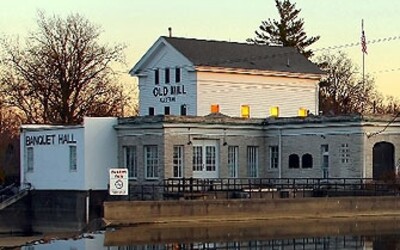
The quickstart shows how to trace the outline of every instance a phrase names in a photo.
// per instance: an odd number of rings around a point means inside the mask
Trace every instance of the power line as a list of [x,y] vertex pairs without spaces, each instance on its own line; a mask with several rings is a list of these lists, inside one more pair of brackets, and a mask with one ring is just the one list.
[[[296,51],[292,52],[276,53],[266,55],[256,56],[245,58],[234,58],[217,60],[207,61],[201,63],[198,65],[202,65],[206,66],[211,64],[231,63],[235,63],[253,61],[262,60],[274,57],[285,56],[299,53]],[[327,50],[331,50],[344,49],[348,48],[361,46],[361,42],[353,42],[355,43],[350,43],[339,45],[332,46],[313,49],[313,52],[315,52]],[[367,41],[367,44],[371,44],[382,43],[393,41],[400,39],[400,36],[391,36],[389,37],[380,38]],[[162,70],[171,67],[146,67],[141,70],[141,72],[153,71],[157,69]],[[386,73],[400,70],[400,68],[396,68],[392,69],[382,70],[374,72],[369,73]],[[188,64],[184,64],[182,65],[174,65],[174,67],[181,68],[192,68],[196,65]],[[263,44],[259,46],[264,46]]]
[[[347,48],[359,46],[361,46],[361,42],[354,42],[356,43],[351,43],[339,45],[332,46],[320,48],[317,48],[313,50],[314,52],[316,51],[331,50]],[[387,42],[393,41],[399,39],[400,39],[400,36],[390,36],[392,37],[388,37],[370,40],[365,43],[367,44],[371,44]]]

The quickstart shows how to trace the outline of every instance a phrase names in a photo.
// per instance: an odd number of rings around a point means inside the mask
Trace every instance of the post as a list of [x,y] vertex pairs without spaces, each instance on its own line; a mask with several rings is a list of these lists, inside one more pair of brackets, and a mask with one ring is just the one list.
[[86,197],[86,224],[89,224],[90,220],[89,222],[90,218],[90,196],[91,190],[88,190]]
[[361,110],[361,114],[362,116],[364,112],[365,98],[365,54],[367,53],[367,49],[366,40],[364,29],[364,23],[362,18],[361,27],[361,41],[362,59],[362,91]]

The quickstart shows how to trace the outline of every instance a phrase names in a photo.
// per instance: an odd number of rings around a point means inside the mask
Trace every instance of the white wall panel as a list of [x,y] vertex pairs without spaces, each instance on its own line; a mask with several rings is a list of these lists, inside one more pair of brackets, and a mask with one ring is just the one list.
[[283,77],[260,76],[239,74],[215,73],[200,72],[198,75],[198,115],[202,116],[210,113],[210,104],[219,104],[221,113],[231,116],[240,116],[240,109],[241,105],[250,105],[251,117],[256,117],[261,118],[269,116],[269,109],[273,106],[278,106],[282,117],[293,116],[297,116],[299,108],[307,108],[311,113],[318,114],[318,107],[316,97],[316,86],[317,82],[314,80]]
[[[180,115],[180,106],[184,104],[188,107],[188,115],[196,115],[196,74],[192,71],[192,67],[190,62],[172,47],[168,45],[169,46],[162,46],[150,60],[146,66],[146,70],[139,75],[139,91],[140,115],[148,115],[148,111],[149,107],[155,107],[155,115],[164,114],[164,107],[169,106],[172,115]],[[175,82],[175,67],[181,68],[181,81],[178,83]],[[165,83],[165,68],[169,68],[170,72],[170,83]],[[155,85],[155,69],[159,69],[159,84]],[[172,88],[179,89],[181,93],[177,94],[172,94]]]

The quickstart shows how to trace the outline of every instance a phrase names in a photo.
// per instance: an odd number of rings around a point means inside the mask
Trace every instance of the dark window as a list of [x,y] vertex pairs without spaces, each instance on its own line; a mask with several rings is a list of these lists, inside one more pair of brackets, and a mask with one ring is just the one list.
[[164,108],[164,114],[166,115],[170,115],[170,108],[171,107],[167,106],[165,107]]
[[299,156],[296,154],[293,154],[289,155],[289,168],[299,168]]
[[154,107],[149,107],[149,114],[150,116],[154,116],[155,112],[155,111]]
[[181,69],[179,68],[175,68],[175,82],[178,83],[181,81]]
[[165,83],[170,83],[170,72],[169,68],[166,68],[165,71]]
[[187,114],[187,107],[184,103],[182,106],[181,104],[180,113],[182,116],[186,116]]
[[302,156],[302,168],[312,168],[313,166],[313,160],[312,155],[307,153]]
[[155,80],[155,84],[159,84],[159,69],[155,69],[154,74]]

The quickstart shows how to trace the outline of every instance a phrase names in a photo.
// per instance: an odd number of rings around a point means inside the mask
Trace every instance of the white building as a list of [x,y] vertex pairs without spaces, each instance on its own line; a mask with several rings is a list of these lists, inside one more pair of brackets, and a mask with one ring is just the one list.
[[270,108],[279,107],[280,116],[298,116],[298,109],[307,110],[314,114],[318,114],[319,81],[322,75],[318,67],[309,61],[294,48],[262,46],[251,44],[169,37],[160,37],[135,66],[131,69],[130,74],[139,78],[139,91],[140,115],[184,115],[203,116],[210,113],[210,107],[214,106],[223,114],[234,117],[253,117],[264,118],[270,115]]
[[108,180],[108,169],[117,166],[117,138],[113,125],[117,124],[117,118],[92,118],[86,117],[82,125],[70,126],[48,125],[23,125],[21,128],[21,183],[30,183],[35,190],[107,190]]
[[[106,190],[108,169],[112,167],[129,168],[130,191],[143,193],[140,184],[160,184],[167,178],[338,178],[379,178],[386,174],[398,171],[400,159],[400,122],[392,117],[368,117],[364,116],[330,117],[315,115],[298,116],[298,110],[306,110],[318,115],[318,81],[322,75],[318,68],[293,49],[234,43],[167,37],[160,37],[131,71],[132,75],[139,77],[140,103],[140,116],[129,118],[86,118],[82,126],[64,126],[26,125],[22,127],[21,142],[21,183],[29,182],[38,190]],[[279,107],[280,116],[269,117],[270,107]]]

